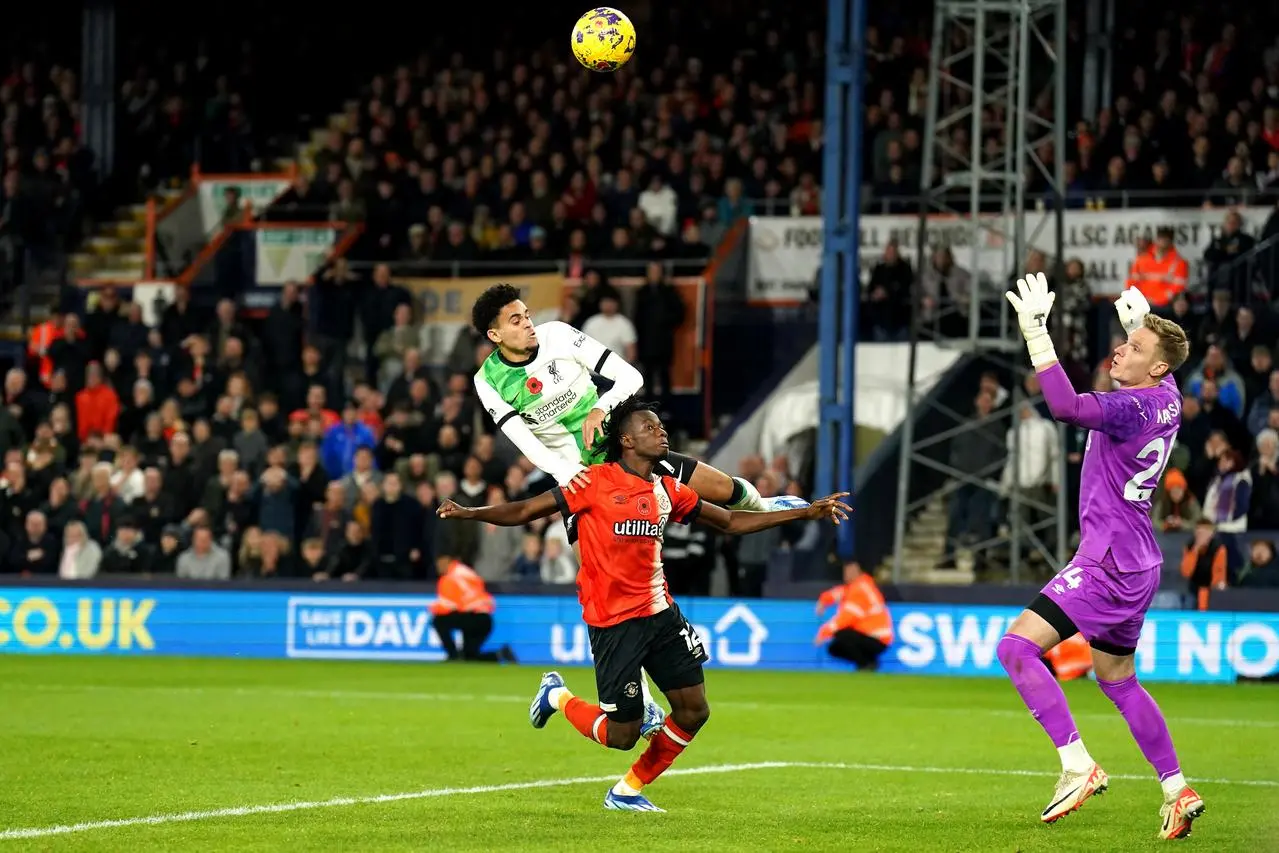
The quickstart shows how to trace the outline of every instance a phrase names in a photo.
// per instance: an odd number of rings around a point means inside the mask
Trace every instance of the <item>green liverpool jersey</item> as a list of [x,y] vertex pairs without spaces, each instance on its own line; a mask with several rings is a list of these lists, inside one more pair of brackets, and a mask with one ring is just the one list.
[[603,461],[604,447],[597,443],[590,451],[584,447],[582,431],[587,414],[598,405],[599,395],[591,375],[599,372],[611,352],[593,338],[562,322],[554,321],[536,326],[538,346],[530,360],[518,364],[507,361],[496,350],[486,359],[475,375],[474,382],[481,403],[500,428],[511,418],[519,417],[543,446],[558,458],[553,466],[550,457],[539,459],[520,447],[533,463],[563,483],[583,467]]

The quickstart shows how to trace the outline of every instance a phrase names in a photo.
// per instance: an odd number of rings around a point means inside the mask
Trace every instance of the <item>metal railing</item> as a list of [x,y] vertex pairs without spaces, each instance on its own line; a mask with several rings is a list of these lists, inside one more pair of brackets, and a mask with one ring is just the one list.
[[[378,265],[386,264],[394,275],[433,278],[461,278],[508,275],[557,273],[568,278],[575,277],[579,265],[565,260],[485,260],[463,261],[399,260],[378,261],[372,260],[350,260],[348,266],[352,271],[370,271]],[[606,276],[643,276],[649,263],[660,264],[665,275],[699,275],[706,269],[709,259],[700,260],[651,258],[630,260],[592,260],[580,264],[580,274],[595,270]]]
[[1212,264],[1205,261],[1201,282],[1203,291],[1207,293],[1223,289],[1230,291],[1236,304],[1245,304],[1252,301],[1269,301],[1273,299],[1279,278],[1279,234],[1262,241],[1246,252],[1224,263]]
[[[1158,207],[1173,208],[1200,207],[1207,203],[1220,207],[1257,205],[1268,206],[1279,202],[1279,189],[1244,187],[1237,190],[1224,191],[1219,189],[1135,190],[1095,190],[1073,189],[1065,192],[1065,208],[1069,210],[1101,210]],[[863,190],[862,213],[870,215],[889,215],[918,214],[920,199],[918,193],[878,197],[867,185]],[[752,215],[788,217],[804,215],[797,212],[788,198],[748,198],[748,206]],[[1051,210],[1056,202],[1052,193],[1026,193],[1027,210]],[[1001,212],[1005,201],[1002,194],[983,194],[978,197],[979,211]],[[964,213],[970,203],[967,195],[951,204],[952,209]]]

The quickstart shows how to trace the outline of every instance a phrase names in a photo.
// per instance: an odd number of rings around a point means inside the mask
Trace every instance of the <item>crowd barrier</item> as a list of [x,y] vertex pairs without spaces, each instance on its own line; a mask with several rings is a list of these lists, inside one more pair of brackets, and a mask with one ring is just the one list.
[[[0,587],[0,653],[437,661],[444,656],[430,622],[428,595],[302,593],[282,591],[240,591]],[[1269,677],[1279,673],[1279,614],[1155,610],[1149,615],[1137,655],[1137,672],[1149,680],[1210,682]],[[844,668],[812,643],[821,620],[810,601],[689,599],[680,606],[703,640],[712,667],[812,671]],[[880,664],[883,672],[976,676],[1001,674],[995,651],[999,638],[1021,609],[1001,606],[894,602],[891,607],[897,639]],[[499,595],[495,630],[489,645],[509,644],[521,662],[544,665],[589,663],[589,644],[577,601],[568,597]]]

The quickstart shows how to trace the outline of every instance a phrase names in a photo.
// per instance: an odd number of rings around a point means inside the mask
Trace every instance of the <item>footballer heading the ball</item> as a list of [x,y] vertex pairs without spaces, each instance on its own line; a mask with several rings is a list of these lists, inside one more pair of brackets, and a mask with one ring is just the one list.
[[635,49],[636,34],[634,26],[627,16],[618,10],[607,7],[599,7],[586,12],[575,24],[571,38],[572,51],[581,64],[592,71],[603,72],[615,71],[629,61]]

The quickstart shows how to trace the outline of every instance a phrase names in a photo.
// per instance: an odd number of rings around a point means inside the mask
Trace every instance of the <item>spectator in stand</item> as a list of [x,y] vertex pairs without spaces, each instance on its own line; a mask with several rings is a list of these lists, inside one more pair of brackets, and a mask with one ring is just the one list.
[[1200,503],[1194,494],[1190,492],[1185,475],[1175,468],[1167,471],[1153,508],[1152,516],[1157,527],[1164,532],[1188,531],[1198,522],[1202,514]]
[[90,579],[97,575],[102,559],[102,548],[89,537],[84,522],[74,521],[66,525],[61,557],[59,563],[58,576],[65,580],[81,580]]
[[1269,376],[1267,387],[1252,400],[1249,409],[1246,423],[1249,433],[1256,437],[1267,425],[1271,410],[1279,407],[1279,370],[1272,370]]
[[[955,437],[950,446],[950,465],[976,482],[988,480],[1000,474],[1005,458],[1004,436],[997,422],[991,416],[995,406],[995,399],[988,391],[982,391],[975,397],[973,418],[980,422],[977,426]],[[993,533],[994,495],[977,483],[961,480],[948,498],[948,520],[945,556],[940,568],[954,568],[957,551],[966,545],[985,541]]]
[[1269,428],[1259,431],[1256,440],[1257,455],[1249,469],[1252,493],[1248,514],[1248,528],[1255,530],[1279,530],[1279,433]]
[[1188,264],[1174,246],[1175,231],[1172,227],[1162,226],[1156,230],[1156,238],[1149,250],[1138,254],[1132,265],[1126,286],[1135,287],[1144,295],[1151,306],[1157,308],[1167,307],[1178,293],[1184,292],[1188,286],[1189,270]]
[[1185,546],[1181,564],[1181,573],[1188,583],[1188,592],[1195,608],[1199,610],[1207,610],[1210,590],[1221,590],[1226,588],[1229,558],[1227,545],[1217,536],[1212,520],[1204,518],[1195,526],[1193,537]]
[[1245,383],[1244,392],[1245,401],[1250,405],[1254,401],[1268,394],[1269,377],[1274,367],[1273,355],[1269,347],[1264,344],[1257,344],[1252,349],[1248,357],[1240,368]]
[[1216,287],[1226,287],[1239,298],[1245,298],[1249,293],[1248,271],[1243,265],[1227,269],[1232,261],[1248,253],[1256,244],[1256,239],[1242,230],[1243,222],[1242,217],[1237,211],[1231,210],[1225,215],[1221,232],[1210,243],[1203,256],[1208,268],[1208,275]]
[[1226,449],[1216,457],[1216,470],[1207,487],[1203,504],[1203,517],[1214,525],[1216,534],[1231,550],[1233,559],[1236,554],[1237,535],[1247,531],[1253,486],[1250,473],[1243,455],[1232,449]]
[[896,240],[890,240],[885,246],[882,259],[873,269],[868,283],[863,290],[861,316],[870,340],[882,342],[904,340],[908,329],[907,323],[910,314],[909,301],[914,274],[909,262],[901,256]]
[[581,331],[598,341],[607,349],[620,355],[629,363],[634,363],[637,359],[637,350],[638,336],[635,326],[630,319],[620,313],[619,299],[607,294],[600,301],[600,313],[589,318],[581,327]]
[[1276,559],[1275,544],[1269,539],[1256,539],[1251,544],[1249,558],[1239,570],[1235,586],[1243,588],[1258,588],[1279,589],[1279,559]]
[[1199,368],[1191,374],[1189,385],[1190,392],[1203,398],[1206,384],[1211,383],[1216,392],[1216,401],[1222,406],[1228,409],[1237,417],[1241,418],[1244,414],[1245,396],[1245,383],[1226,357],[1224,349],[1218,344],[1209,347]]
[[1226,346],[1231,332],[1238,326],[1231,294],[1228,290],[1219,288],[1213,290],[1210,299],[1209,312],[1199,321],[1195,346],[1196,350],[1200,351],[1214,345]]
[[231,576],[231,561],[226,551],[214,543],[212,530],[205,524],[196,527],[192,535],[191,547],[179,555],[176,564],[176,577],[204,580],[228,580]]
[[636,290],[633,314],[637,340],[637,366],[645,378],[650,394],[665,400],[672,393],[670,375],[674,355],[675,335],[684,322],[686,313],[684,301],[674,286],[667,278],[661,264],[653,262],[648,265],[644,284]]
[[325,432],[320,451],[322,463],[327,474],[332,477],[342,478],[354,470],[357,451],[361,448],[372,449],[376,448],[378,443],[372,430],[359,420],[360,408],[358,402],[348,398],[343,408],[341,423],[335,424]]

